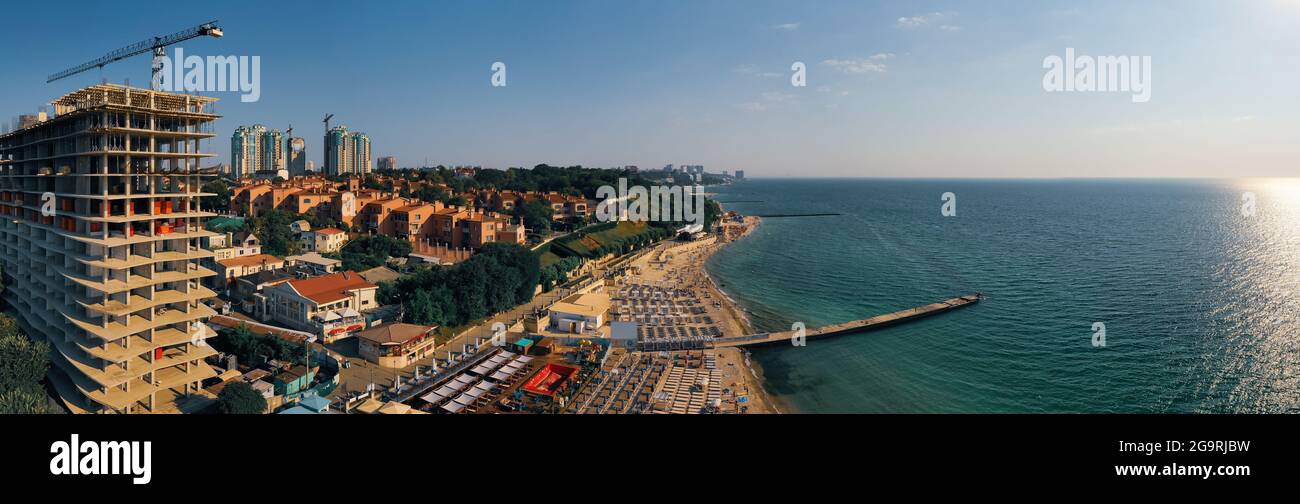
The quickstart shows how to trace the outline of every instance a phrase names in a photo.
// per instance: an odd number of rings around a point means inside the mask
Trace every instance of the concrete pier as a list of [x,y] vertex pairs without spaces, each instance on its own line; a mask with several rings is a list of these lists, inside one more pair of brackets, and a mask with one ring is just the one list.
[[[971,294],[936,303],[863,319],[806,330],[805,335],[806,340],[829,337],[879,328],[913,320],[971,305],[980,301],[980,294]],[[712,346],[716,348],[754,346],[780,344],[790,345],[794,334],[793,330],[773,333],[764,333],[751,335],[719,338],[714,340]]]

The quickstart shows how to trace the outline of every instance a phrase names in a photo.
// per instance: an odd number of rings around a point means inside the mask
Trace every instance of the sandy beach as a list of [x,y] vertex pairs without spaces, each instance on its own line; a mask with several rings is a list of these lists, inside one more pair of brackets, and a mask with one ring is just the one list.
[[[719,289],[704,267],[709,257],[731,243],[748,235],[760,222],[759,217],[745,217],[743,222],[730,222],[724,225],[722,234],[693,242],[670,242],[629,264],[637,269],[639,281],[672,285],[694,290],[703,304],[707,314],[714,320],[724,336],[752,334],[753,330],[743,309]],[[717,356],[724,396],[732,399],[748,413],[780,413],[761,386],[761,371],[749,361],[747,354],[742,348],[708,350]]]

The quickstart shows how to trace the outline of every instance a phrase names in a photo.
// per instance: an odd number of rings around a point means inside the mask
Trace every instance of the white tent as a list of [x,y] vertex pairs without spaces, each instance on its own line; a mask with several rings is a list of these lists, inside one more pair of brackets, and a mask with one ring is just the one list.
[[465,405],[459,403],[453,402],[449,402],[441,406],[441,408],[451,413],[458,413],[462,411],[465,407]]
[[419,398],[429,403],[435,404],[446,398],[436,391],[425,394]]

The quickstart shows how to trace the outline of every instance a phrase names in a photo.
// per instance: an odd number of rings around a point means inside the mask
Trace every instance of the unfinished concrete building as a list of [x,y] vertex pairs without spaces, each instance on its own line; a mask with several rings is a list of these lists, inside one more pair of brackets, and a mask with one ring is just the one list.
[[215,312],[203,302],[216,294],[202,285],[202,278],[216,274],[198,263],[213,254],[204,248],[204,220],[214,214],[202,211],[199,204],[205,171],[199,164],[210,155],[200,152],[200,141],[213,137],[214,98],[103,84],[75,91],[51,102],[56,114],[49,119],[0,136],[0,245],[6,300],[30,337],[49,341],[55,352],[50,378],[63,402],[74,412],[121,413],[183,413],[211,400],[202,393],[201,381],[217,374],[203,360],[216,352],[203,341],[214,334],[203,322]]

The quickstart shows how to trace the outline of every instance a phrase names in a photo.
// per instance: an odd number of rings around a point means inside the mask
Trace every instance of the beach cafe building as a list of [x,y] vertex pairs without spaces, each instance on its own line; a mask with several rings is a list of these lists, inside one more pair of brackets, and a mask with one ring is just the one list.
[[594,333],[604,324],[610,305],[610,300],[608,296],[603,294],[588,293],[574,295],[552,305],[549,309],[550,327],[552,331],[575,334]]
[[358,332],[357,335],[360,355],[368,361],[385,368],[405,368],[430,355],[434,352],[436,344],[435,338],[436,326],[426,326],[402,323],[390,323]]

